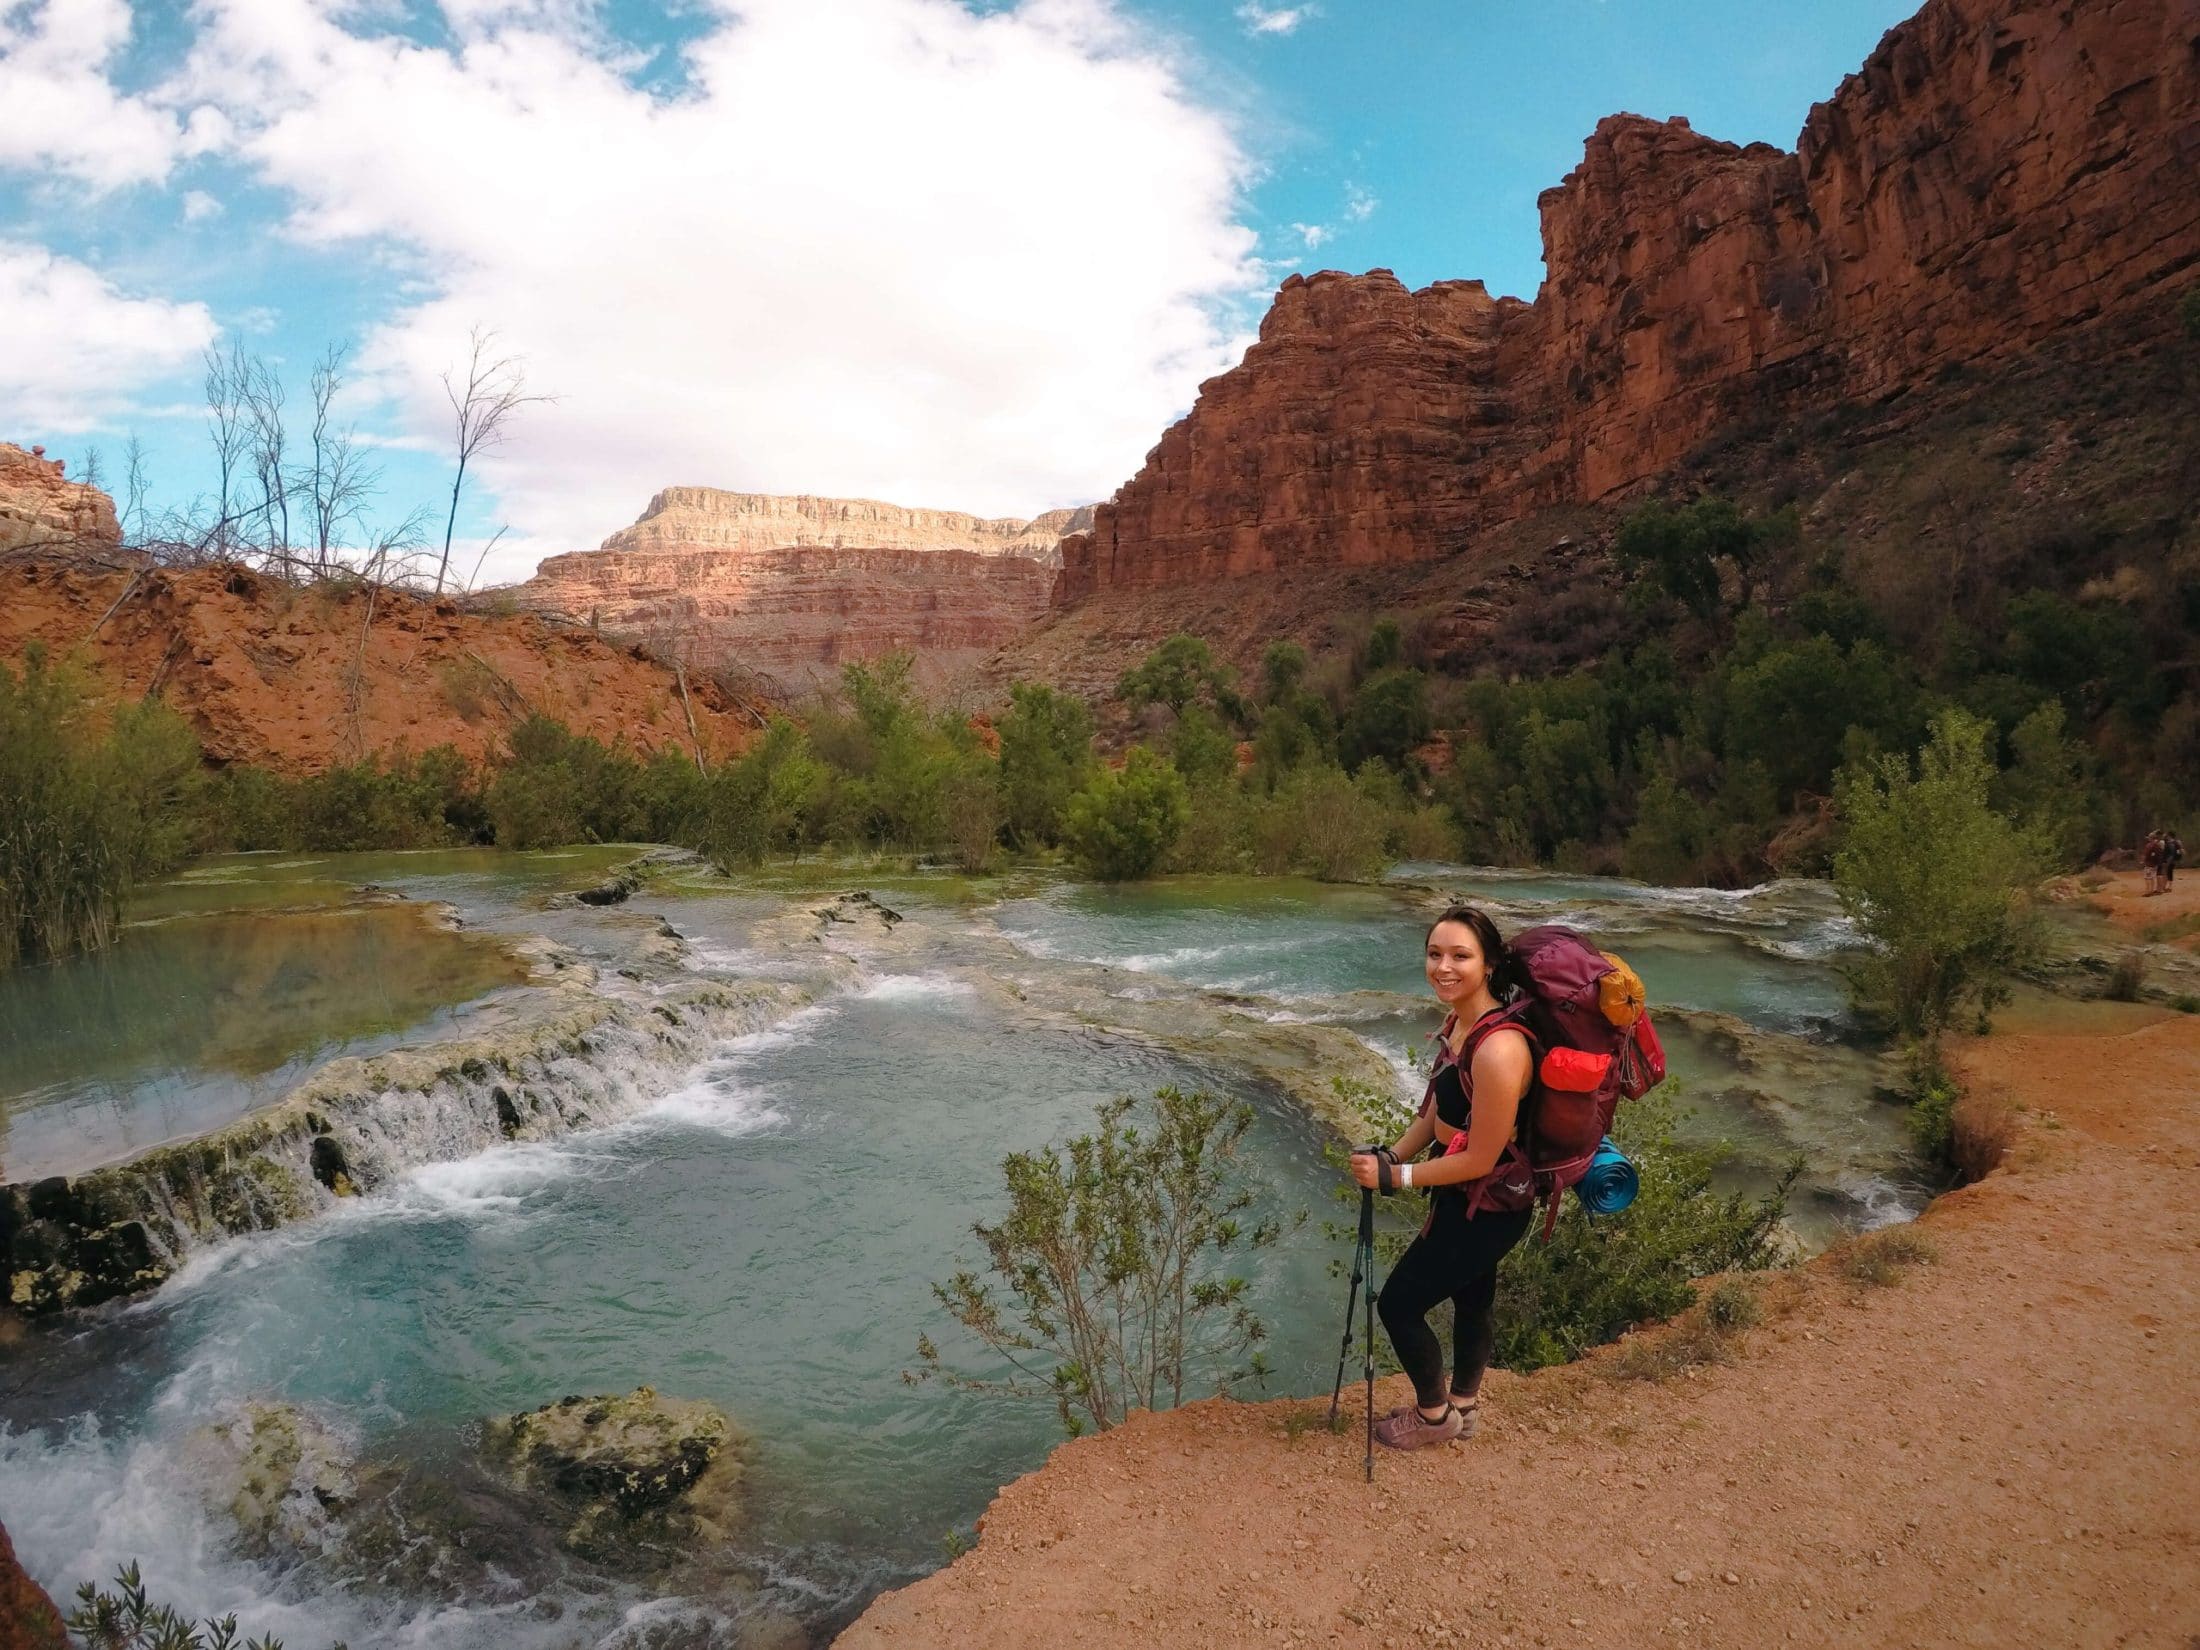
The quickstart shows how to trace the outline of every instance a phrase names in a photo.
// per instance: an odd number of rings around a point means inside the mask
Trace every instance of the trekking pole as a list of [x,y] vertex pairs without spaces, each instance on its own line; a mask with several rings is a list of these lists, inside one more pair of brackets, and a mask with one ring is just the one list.
[[[1341,1403],[1341,1390],[1354,1327],[1355,1310],[1363,1277],[1363,1257],[1368,1254],[1367,1240],[1372,1228],[1372,1192],[1363,1188],[1359,1224],[1338,1365],[1327,1425],[1334,1429]],[[1372,1270],[1370,1266],[1368,1273],[1369,1288],[1372,1296]]]
[[[1371,1484],[1374,1461],[1374,1388],[1375,1366],[1373,1354],[1375,1301],[1374,1200],[1372,1191],[1363,1191],[1361,1210],[1358,1254],[1364,1258],[1367,1280],[1364,1305],[1365,1317],[1363,1344],[1366,1403],[1366,1456],[1364,1466],[1365,1480]],[[1356,1272],[1362,1261],[1356,1259]]]

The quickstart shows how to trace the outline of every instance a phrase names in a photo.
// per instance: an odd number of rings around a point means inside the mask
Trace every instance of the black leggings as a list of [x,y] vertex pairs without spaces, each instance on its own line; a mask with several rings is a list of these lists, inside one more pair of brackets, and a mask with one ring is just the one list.
[[1406,1249],[1379,1293],[1378,1308],[1387,1333],[1424,1409],[1447,1403],[1441,1344],[1424,1319],[1438,1303],[1449,1298],[1454,1304],[1453,1390],[1470,1395],[1477,1390],[1494,1351],[1494,1299],[1498,1263],[1525,1233],[1536,1211],[1484,1212],[1469,1220],[1462,1215],[1462,1200],[1457,1193],[1437,1196],[1430,1226]]

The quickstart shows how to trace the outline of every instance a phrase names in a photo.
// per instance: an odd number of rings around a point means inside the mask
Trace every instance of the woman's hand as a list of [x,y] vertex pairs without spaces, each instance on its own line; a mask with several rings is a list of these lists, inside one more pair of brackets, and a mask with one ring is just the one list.
[[1367,1189],[1379,1189],[1381,1161],[1375,1153],[1354,1153],[1349,1160],[1350,1171],[1353,1179],[1360,1186]]

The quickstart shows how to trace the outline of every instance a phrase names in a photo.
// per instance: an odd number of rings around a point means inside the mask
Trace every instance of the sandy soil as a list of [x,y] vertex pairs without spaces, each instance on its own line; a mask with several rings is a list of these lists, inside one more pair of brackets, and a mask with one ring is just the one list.
[[[2002,1096],[2024,1108],[2023,1124],[2002,1170],[1937,1202],[1919,1224],[1938,1256],[1882,1287],[1850,1282],[1835,1255],[1771,1286],[1767,1322],[1748,1332],[1738,1359],[1656,1383],[1615,1378],[1613,1353],[1524,1381],[1493,1376],[1478,1439],[1410,1456],[1381,1455],[1372,1487],[1361,1480],[1361,1433],[1289,1432],[1287,1417],[1322,1405],[1205,1403],[1070,1444],[995,1501],[978,1546],[945,1571],[880,1601],[838,1641],[845,1647],[1160,1645],[2162,1646],[2200,1643],[2200,1018],[2107,1004],[2077,1029],[2007,1034],[1964,1047],[1959,1060],[1975,1102]],[[1407,1396],[1397,1378],[1377,1391],[1385,1408]]]

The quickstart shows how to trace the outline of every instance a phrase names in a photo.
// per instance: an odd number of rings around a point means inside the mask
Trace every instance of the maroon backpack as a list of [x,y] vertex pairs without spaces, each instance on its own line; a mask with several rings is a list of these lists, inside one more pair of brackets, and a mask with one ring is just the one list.
[[[1622,1099],[1640,1099],[1666,1075],[1663,1052],[1644,1004],[1641,981],[1625,963],[1600,951],[1575,929],[1545,924],[1516,934],[1508,947],[1522,984],[1521,995],[1475,1024],[1458,1057],[1470,1067],[1474,1049],[1499,1025],[1515,1025],[1527,1035],[1535,1065],[1514,1134],[1491,1173],[1466,1187],[1468,1216],[1484,1210],[1514,1210],[1545,1202],[1544,1240],[1554,1229],[1560,1193],[1584,1177]],[[1465,1149],[1466,1130],[1460,1130],[1447,1148],[1447,1154]]]

